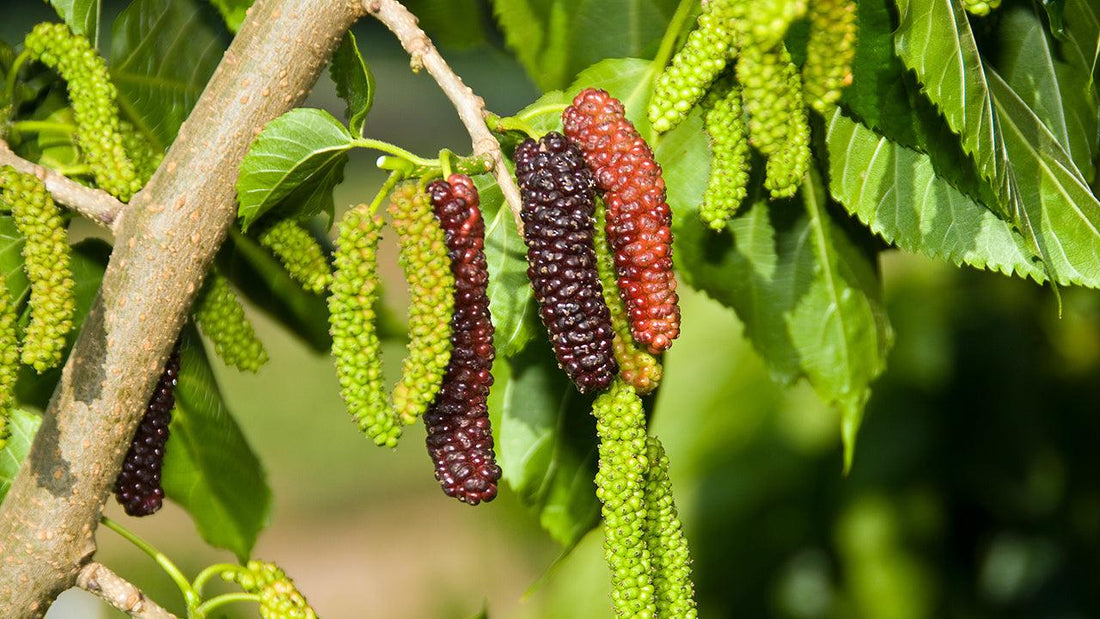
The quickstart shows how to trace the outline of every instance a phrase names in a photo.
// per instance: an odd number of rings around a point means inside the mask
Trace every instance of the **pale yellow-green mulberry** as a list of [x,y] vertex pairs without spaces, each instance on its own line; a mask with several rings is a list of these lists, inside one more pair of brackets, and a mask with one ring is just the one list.
[[237,582],[246,593],[256,594],[259,598],[259,611],[262,619],[317,619],[317,615],[305,598],[297,589],[292,579],[277,565],[257,560],[251,560],[243,568],[223,572],[223,577],[228,581]]
[[853,0],[815,0],[809,6],[809,35],[806,51],[807,56],[802,68],[802,80],[804,100],[818,112],[827,117],[831,106],[841,97],[842,89],[852,82],[852,64],[855,57],[858,30],[857,8]]
[[739,44],[743,46],[754,46],[763,49],[773,47],[782,42],[791,23],[803,17],[807,11],[807,0],[741,0],[735,5],[738,11],[736,29],[740,37]]
[[260,244],[272,252],[282,263],[291,277],[302,285],[304,289],[315,294],[321,294],[332,283],[332,273],[323,249],[308,231],[292,219],[282,219],[262,231],[258,237]]
[[704,129],[710,139],[712,154],[710,173],[700,210],[700,216],[712,229],[723,230],[727,222],[735,213],[745,198],[750,168],[750,151],[744,123],[740,88],[730,76],[717,81],[703,102],[704,114]]
[[691,571],[691,559],[689,549],[673,497],[668,458],[658,438],[650,436],[647,442],[649,468],[646,477],[645,501],[646,509],[646,536],[653,572],[653,579],[658,617],[674,617],[680,619],[694,619],[697,615]]
[[213,270],[194,310],[194,318],[201,330],[214,344],[216,353],[226,364],[243,371],[257,372],[268,360],[268,355],[228,280]]
[[1002,0],[964,0],[964,7],[967,12],[979,17],[983,17],[988,15],[1000,6]]

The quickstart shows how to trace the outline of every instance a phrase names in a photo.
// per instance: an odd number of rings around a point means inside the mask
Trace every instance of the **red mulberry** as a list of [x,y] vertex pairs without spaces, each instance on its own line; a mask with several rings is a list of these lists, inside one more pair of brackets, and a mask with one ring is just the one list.
[[611,316],[603,298],[596,262],[594,243],[594,180],[579,149],[559,133],[551,132],[537,142],[528,138],[515,151],[516,174],[520,185],[525,238],[528,249],[528,275],[539,303],[540,316],[549,333],[559,365],[582,393],[606,388],[619,368],[613,355]]
[[436,476],[446,494],[472,505],[495,498],[501,470],[496,463],[486,399],[493,380],[490,371],[495,354],[492,325],[487,294],[488,273],[484,252],[484,223],[479,210],[479,197],[470,177],[455,174],[446,181],[434,181],[427,188],[434,210],[444,231],[455,282],[455,306],[451,322],[453,351],[439,392],[424,416],[427,432],[427,447],[436,469]]
[[679,333],[680,314],[672,265],[671,211],[666,201],[666,193],[660,165],[656,161],[649,146],[626,117],[622,103],[604,91],[590,88],[580,92],[563,114],[565,134],[581,148],[607,205],[607,234],[614,252],[620,292],[628,310],[634,338],[655,354],[668,349]]
[[118,502],[129,516],[145,516],[153,514],[161,508],[164,496],[161,484],[161,474],[172,411],[175,403],[174,391],[177,384],[180,362],[178,350],[174,350],[166,363],[164,370],[148,403],[146,411],[135,433],[114,487],[114,492]]

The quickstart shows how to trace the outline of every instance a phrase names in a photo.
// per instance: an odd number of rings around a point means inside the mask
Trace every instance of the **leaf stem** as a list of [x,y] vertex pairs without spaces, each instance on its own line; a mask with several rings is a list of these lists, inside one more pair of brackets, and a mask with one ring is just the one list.
[[448,149],[442,149],[439,154],[439,158],[441,165],[441,171],[444,179],[451,177],[452,171],[451,160],[454,155],[453,152]]
[[548,113],[554,113],[559,114],[569,107],[568,103],[560,104],[546,104],[537,106],[526,111],[521,114],[517,114],[514,118],[524,122],[528,122],[533,118],[540,115]]
[[489,113],[486,117],[487,124],[496,132],[501,133],[508,131],[516,131],[521,132],[534,140],[538,140],[540,136],[528,123],[527,121],[517,116],[513,117],[500,117],[495,114]]
[[197,619],[202,619],[210,612],[226,604],[237,602],[253,602],[260,603],[260,595],[247,593],[226,593],[218,596],[204,602],[192,611],[192,616]]
[[370,204],[369,209],[370,214],[375,214],[383,201],[392,189],[405,175],[401,170],[394,170],[383,184],[379,191]]
[[76,132],[76,127],[68,123],[53,121],[27,120],[17,121],[12,123],[11,128],[15,131],[21,133],[30,133],[57,132],[71,135]]
[[658,70],[663,69],[671,59],[682,31],[694,7],[698,4],[697,0],[681,0],[676,11],[670,21],[653,61],[653,66]]
[[212,578],[225,572],[241,570],[241,566],[236,564],[224,563],[217,563],[209,566],[202,570],[191,584],[192,589],[200,596],[206,583]]
[[193,588],[182,572],[170,559],[151,544],[109,517],[103,515],[100,519],[101,523],[115,532],[154,559],[176,584],[182,593],[189,608],[193,608],[201,602],[201,598]]
[[19,73],[23,64],[30,59],[30,54],[29,50],[25,50],[14,59],[8,74],[5,86],[6,99],[14,106],[16,102],[14,97],[15,85]]
[[433,167],[439,167],[438,160],[425,159],[414,154],[409,151],[384,141],[370,138],[358,138],[353,141],[353,145],[357,147],[377,150],[398,157],[418,166]]

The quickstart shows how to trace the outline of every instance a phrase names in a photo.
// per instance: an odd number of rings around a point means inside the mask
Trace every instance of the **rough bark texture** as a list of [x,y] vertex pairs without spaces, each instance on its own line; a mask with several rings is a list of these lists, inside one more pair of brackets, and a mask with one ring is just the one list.
[[99,597],[112,606],[136,619],[179,619],[150,599],[134,585],[119,576],[102,564],[93,562],[84,566],[77,577],[77,586]]
[[0,511],[0,617],[41,617],[57,594],[72,586],[95,549],[93,530],[148,397],[174,342],[187,309],[235,213],[235,172],[251,140],[264,124],[303,100],[344,31],[365,11],[361,1],[258,0],[148,188],[136,196],[115,225],[116,243],[101,289],[75,345],[30,452]]

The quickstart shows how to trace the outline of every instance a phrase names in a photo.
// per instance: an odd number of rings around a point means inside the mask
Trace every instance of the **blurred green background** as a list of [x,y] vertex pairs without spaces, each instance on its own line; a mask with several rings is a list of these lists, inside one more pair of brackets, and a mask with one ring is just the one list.
[[[838,419],[804,384],[778,387],[742,336],[742,327],[731,311],[691,290],[683,289],[683,337],[666,357],[667,377],[653,409],[653,427],[669,451],[678,503],[693,550],[701,617],[873,618],[980,617],[1082,618],[1100,616],[1100,349],[1100,293],[1064,289],[1061,319],[1052,293],[1034,285],[888,251],[882,261],[886,297],[897,337],[886,376],[875,385],[850,476],[842,477]],[[270,526],[262,535],[254,555],[278,562],[297,582],[322,617],[451,617],[554,618],[611,616],[600,531],[592,532],[566,559],[508,489],[494,503],[471,509],[441,495],[416,427],[395,452],[375,448],[355,431],[340,401],[331,362],[281,330],[257,307],[248,308],[273,360],[255,377],[215,367],[229,404],[266,467],[276,498]],[[426,74],[414,74],[391,36],[370,22],[356,28],[379,85],[367,133],[428,155],[445,146],[468,151],[468,142],[452,111]],[[444,51],[460,75],[501,115],[513,112],[538,96],[521,69],[491,36],[492,44]],[[153,519],[127,519],[112,501],[107,513],[156,544],[192,575],[208,563],[233,559],[204,545],[184,512],[170,503]],[[100,530],[98,558],[178,613],[183,607],[174,586],[149,559],[110,531]],[[370,200],[381,181],[369,153],[355,153],[337,197],[338,206]],[[85,593],[68,592],[50,612],[50,617],[119,617]],[[47,6],[22,4],[18,14],[0,24],[3,39],[17,41],[33,22],[53,18]],[[405,301],[391,237],[383,250],[388,301],[400,315]],[[325,76],[307,104],[339,114],[344,110]],[[392,377],[402,355],[400,342],[386,347]],[[227,609],[226,616],[254,616],[253,608]]]

